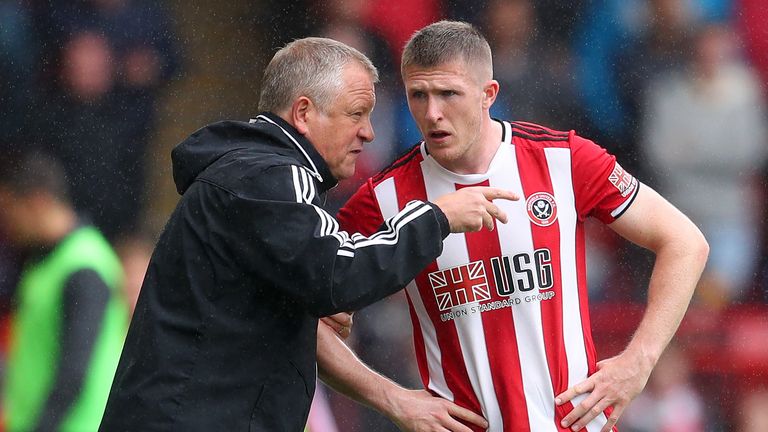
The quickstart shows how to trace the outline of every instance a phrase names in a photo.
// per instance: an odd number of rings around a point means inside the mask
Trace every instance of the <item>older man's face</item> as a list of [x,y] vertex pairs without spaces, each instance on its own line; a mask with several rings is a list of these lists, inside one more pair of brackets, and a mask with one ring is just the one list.
[[307,124],[308,130],[306,136],[315,146],[328,165],[333,175],[339,180],[349,178],[354,174],[355,164],[364,144],[375,139],[370,117],[375,104],[374,84],[370,75],[362,66],[356,63],[350,63],[344,70],[342,92],[329,107],[321,107]]

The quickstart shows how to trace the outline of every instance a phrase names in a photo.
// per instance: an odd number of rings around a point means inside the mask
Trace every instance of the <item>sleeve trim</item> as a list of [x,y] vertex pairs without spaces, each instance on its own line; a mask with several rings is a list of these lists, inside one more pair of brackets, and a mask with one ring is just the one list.
[[634,201],[638,194],[641,186],[641,182],[638,182],[637,186],[634,191],[630,198],[628,199],[621,205],[611,212],[611,216],[615,219],[617,219],[624,214]]

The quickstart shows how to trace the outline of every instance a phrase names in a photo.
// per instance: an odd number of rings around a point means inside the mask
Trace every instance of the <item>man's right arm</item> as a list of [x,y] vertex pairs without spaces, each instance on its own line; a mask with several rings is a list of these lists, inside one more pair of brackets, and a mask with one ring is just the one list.
[[434,396],[423,390],[408,390],[367,367],[346,345],[332,328],[321,322],[318,326],[318,342],[317,346],[318,368],[320,378],[335,390],[351,398],[380,412],[396,424],[401,430],[417,432],[447,429],[453,432],[471,432],[470,428],[462,424],[459,420],[474,424],[482,428],[487,428],[488,424],[480,415],[458,406],[447,400]]
[[250,187],[254,189],[251,196],[243,196],[205,189],[210,196],[200,198],[211,206],[223,209],[212,213],[223,220],[209,223],[212,236],[230,251],[229,255],[240,261],[240,265],[278,289],[302,302],[311,314],[323,316],[346,310],[356,310],[383,298],[401,289],[442,252],[442,240],[451,232],[476,231],[484,226],[493,228],[494,218],[505,221],[507,217],[490,200],[495,199],[517,199],[512,193],[492,188],[466,188],[438,199],[434,204],[414,200],[390,218],[370,237],[341,231],[336,220],[316,204],[314,183],[301,167],[274,167],[269,175],[260,176]]

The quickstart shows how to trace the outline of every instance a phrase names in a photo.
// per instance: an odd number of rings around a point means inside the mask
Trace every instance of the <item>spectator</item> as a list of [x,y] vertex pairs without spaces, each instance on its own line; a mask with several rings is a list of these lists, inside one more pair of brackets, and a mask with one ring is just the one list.
[[0,151],[4,155],[8,155],[19,150],[18,143],[25,132],[25,126],[29,119],[29,115],[35,105],[34,100],[36,94],[35,87],[34,72],[38,67],[37,55],[38,51],[37,42],[34,37],[31,11],[21,2],[0,0],[0,84],[0,104],[3,108],[0,112]]
[[684,68],[686,55],[690,45],[690,38],[692,15],[685,0],[653,0],[648,3],[648,13],[647,22],[642,31],[627,49],[617,53],[614,71],[617,82],[617,99],[626,116],[620,137],[625,141],[620,144],[625,148],[627,164],[636,170],[643,166],[638,145],[638,137],[641,114],[641,106],[645,99],[645,92],[650,84]]
[[759,201],[752,189],[752,183],[768,156],[765,108],[756,76],[734,55],[734,35],[723,25],[714,24],[703,27],[696,35],[689,70],[684,74],[655,82],[649,92],[643,132],[643,148],[647,155],[649,170],[654,170],[659,189],[699,225],[711,244],[710,260],[700,283],[699,296],[709,304],[716,306],[741,297],[754,276],[758,247],[756,214]]
[[738,12],[736,15],[738,22],[745,44],[746,51],[753,65],[760,76],[763,86],[763,91],[768,92],[768,26],[763,25],[768,19],[768,11],[763,0],[737,0]]
[[49,103],[40,111],[39,124],[43,135],[41,141],[58,143],[50,151],[62,160],[72,185],[73,199],[77,208],[88,213],[98,227],[112,240],[131,235],[137,227],[142,211],[145,192],[145,158],[148,139],[154,125],[155,103],[159,88],[173,76],[178,67],[178,56],[173,41],[172,25],[163,8],[141,0],[88,0],[80,2],[56,4],[38,11],[39,18],[51,27],[44,31],[45,43],[62,49],[52,54],[55,66],[47,84]]
[[551,125],[562,130],[570,127],[582,117],[576,102],[576,96],[570,76],[570,53],[567,46],[560,45],[540,28],[532,0],[490,0],[485,16],[485,25],[491,47],[494,53],[494,78],[498,81],[502,90],[492,110],[494,116]]
[[[724,17],[728,13],[727,0],[600,0],[589,2],[585,11],[584,18],[577,27],[574,40],[575,65],[574,69],[579,98],[584,107],[590,124],[595,129],[593,135],[606,144],[608,150],[621,155],[620,162],[632,171],[637,168],[635,141],[633,139],[634,125],[639,120],[623,98],[627,91],[622,80],[631,79],[625,70],[622,78],[623,64],[629,62],[628,66],[641,76],[645,75],[649,67],[645,58],[628,58],[623,54],[637,49],[636,45],[647,39],[647,35],[660,29],[671,29],[690,26],[706,18]],[[650,70],[657,68],[651,64]]]

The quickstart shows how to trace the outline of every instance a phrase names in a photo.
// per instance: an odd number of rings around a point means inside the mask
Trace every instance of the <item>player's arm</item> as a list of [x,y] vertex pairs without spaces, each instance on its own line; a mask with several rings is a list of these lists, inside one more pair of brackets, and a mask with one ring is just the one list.
[[327,384],[337,391],[380,412],[391,420],[403,431],[424,432],[433,430],[459,432],[471,432],[470,428],[462,424],[458,419],[474,424],[482,428],[487,428],[488,424],[481,416],[441,398],[435,397],[422,390],[409,390],[402,387],[366,366],[345,344],[334,329],[320,321],[318,328],[317,352],[319,376]]
[[583,429],[586,424],[609,407],[614,407],[609,419],[602,432],[610,431],[630,401],[642,391],[654,366],[676,331],[685,313],[706,261],[710,249],[700,230],[683,214],[652,189],[644,185],[640,189],[634,202],[623,215],[609,226],[623,237],[655,253],[656,258],[649,286],[647,308],[638,328],[625,350],[621,354],[598,363],[596,373],[558,396],[558,402],[562,404],[581,394],[588,394],[563,420],[563,424],[575,430]]

